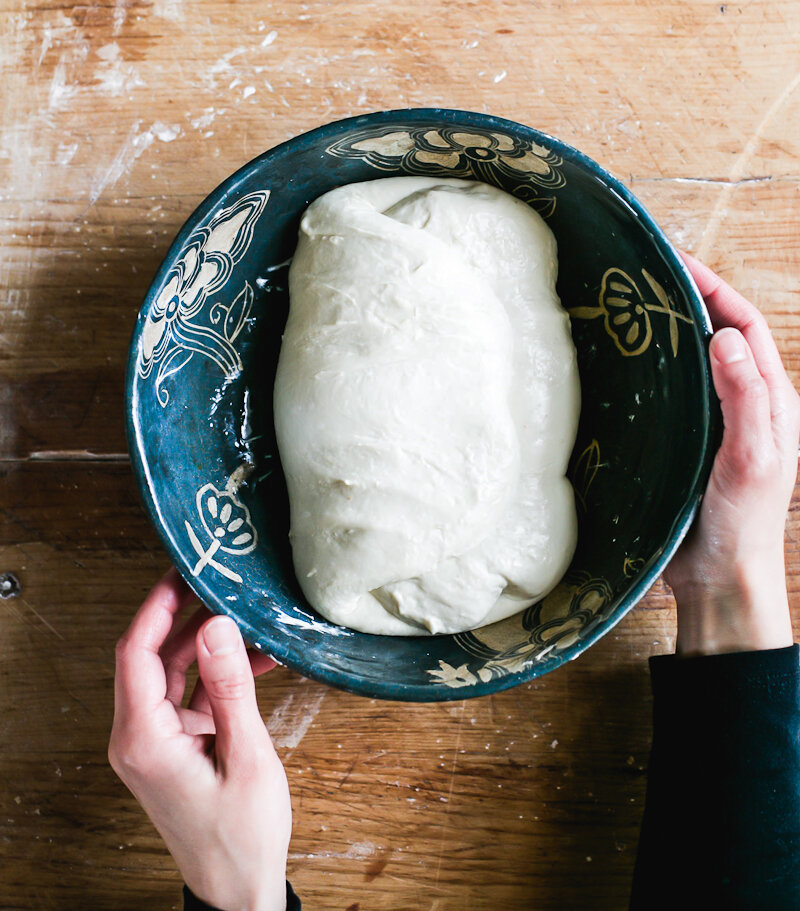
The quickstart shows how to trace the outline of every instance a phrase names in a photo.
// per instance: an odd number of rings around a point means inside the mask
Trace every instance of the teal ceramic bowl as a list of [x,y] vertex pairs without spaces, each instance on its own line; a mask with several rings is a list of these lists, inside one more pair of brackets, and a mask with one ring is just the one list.
[[[127,423],[132,464],[148,513],[174,563],[210,609],[235,618],[248,642],[304,675],[366,696],[417,701],[459,699],[498,691],[542,675],[579,655],[618,622],[646,592],[674,553],[692,521],[710,472],[717,419],[706,349],[711,327],[703,303],[682,261],[646,210],[625,187],[578,151],[527,126],[481,114],[434,108],[376,113],[329,124],[288,141],[253,160],[209,194],[179,232],[147,293],[133,333],[127,377]],[[272,386],[288,304],[287,273],[302,212],[316,197],[341,184],[404,174],[475,179],[502,187],[540,211],[556,235],[559,251],[559,294],[571,314],[583,394],[581,421],[570,468],[579,510],[579,545],[573,562],[561,584],[540,603],[504,621],[460,635],[398,638],[363,634],[329,624],[306,603],[294,575],[288,538],[288,501],[273,429]]]

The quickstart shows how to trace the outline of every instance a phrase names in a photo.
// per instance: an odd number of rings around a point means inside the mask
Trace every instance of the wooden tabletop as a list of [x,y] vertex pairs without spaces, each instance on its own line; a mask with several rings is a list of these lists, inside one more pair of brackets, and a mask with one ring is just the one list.
[[[738,2],[451,0],[228,2],[217,0],[87,0],[79,5],[0,0],[0,570],[17,573],[22,592],[0,603],[0,900],[3,909],[165,909],[179,907],[180,877],[150,823],[107,766],[115,640],[168,561],[141,507],[128,463],[123,426],[123,370],[134,319],[151,278],[178,227],[201,199],[226,176],[266,148],[325,121],[372,110],[437,105],[491,112],[538,127],[584,150],[632,188],[676,243],[704,258],[765,311],[794,381],[800,379],[798,204],[800,200],[800,6],[793,0]],[[288,873],[309,909],[609,909],[625,908],[643,803],[650,732],[648,656],[672,649],[675,611],[667,589],[659,582],[637,609],[580,659],[533,683],[492,697],[438,705],[384,703],[351,696],[278,668],[259,682],[260,705],[288,772],[296,812]],[[797,512],[787,527],[790,597],[799,593]]]

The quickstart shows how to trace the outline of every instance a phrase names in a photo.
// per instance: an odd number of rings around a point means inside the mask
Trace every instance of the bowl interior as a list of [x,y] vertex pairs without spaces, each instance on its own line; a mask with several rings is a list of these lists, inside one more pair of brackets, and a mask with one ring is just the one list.
[[[460,698],[498,690],[549,671],[584,650],[626,613],[662,570],[692,519],[712,459],[713,407],[706,351],[709,320],[685,269],[651,218],[624,188],[578,152],[529,128],[488,116],[455,111],[417,110],[376,114],[328,125],[296,138],[252,161],[209,196],[182,228],[153,282],[134,330],[128,374],[128,430],[134,468],[150,515],[177,566],[209,608],[235,617],[250,642],[304,674],[365,695],[420,700]],[[559,249],[559,294],[571,315],[583,393],[581,421],[570,469],[579,511],[579,545],[568,575],[544,601],[502,622],[457,636],[399,638],[370,636],[331,625],[308,607],[294,575],[288,538],[288,502],[273,430],[272,386],[288,303],[287,276],[301,214],[312,200],[338,185],[400,174],[416,174],[481,180],[504,188],[540,211],[556,235]]]

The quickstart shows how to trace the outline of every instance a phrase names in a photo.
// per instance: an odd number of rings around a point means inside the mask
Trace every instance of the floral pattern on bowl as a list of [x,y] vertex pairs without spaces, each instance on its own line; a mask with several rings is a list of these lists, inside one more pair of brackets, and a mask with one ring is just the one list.
[[[711,328],[700,297],[679,257],[644,208],[622,185],[574,148],[520,124],[477,113],[426,109],[378,113],[333,123],[292,139],[252,161],[211,193],[179,232],[146,296],[132,339],[127,378],[128,435],[133,467],[149,515],[173,561],[210,609],[233,616],[251,643],[303,674],[366,696],[423,701],[480,696],[532,679],[576,657],[616,624],[649,588],[689,528],[709,472],[718,418],[705,347]],[[454,636],[396,638],[365,635],[327,623],[305,602],[294,575],[288,538],[288,502],[272,424],[272,386],[288,304],[287,275],[300,217],[310,201],[335,186],[395,174],[416,174],[480,180],[502,187],[546,216],[559,244],[559,295],[571,314],[583,391],[583,410],[570,470],[579,515],[579,544],[573,563],[561,584],[540,603],[500,623]]]
[[247,252],[256,222],[263,211],[270,192],[256,192],[247,195],[217,213],[208,224],[193,232],[176,262],[171,267],[145,320],[138,357],[138,373],[145,380],[157,365],[155,391],[161,406],[167,406],[170,392],[161,385],[167,378],[176,375],[196,354],[204,356],[216,363],[226,376],[233,376],[243,365],[233,345],[249,313],[254,292],[246,281],[236,298],[227,305],[217,299],[205,320],[197,319],[208,301],[225,287],[237,264]]

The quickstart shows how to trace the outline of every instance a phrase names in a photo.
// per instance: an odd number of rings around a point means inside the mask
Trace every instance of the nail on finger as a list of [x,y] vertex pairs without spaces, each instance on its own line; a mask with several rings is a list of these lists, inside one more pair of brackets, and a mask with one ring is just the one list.
[[714,335],[713,353],[718,361],[727,365],[742,361],[747,359],[747,348],[744,339],[736,329],[722,329]]

